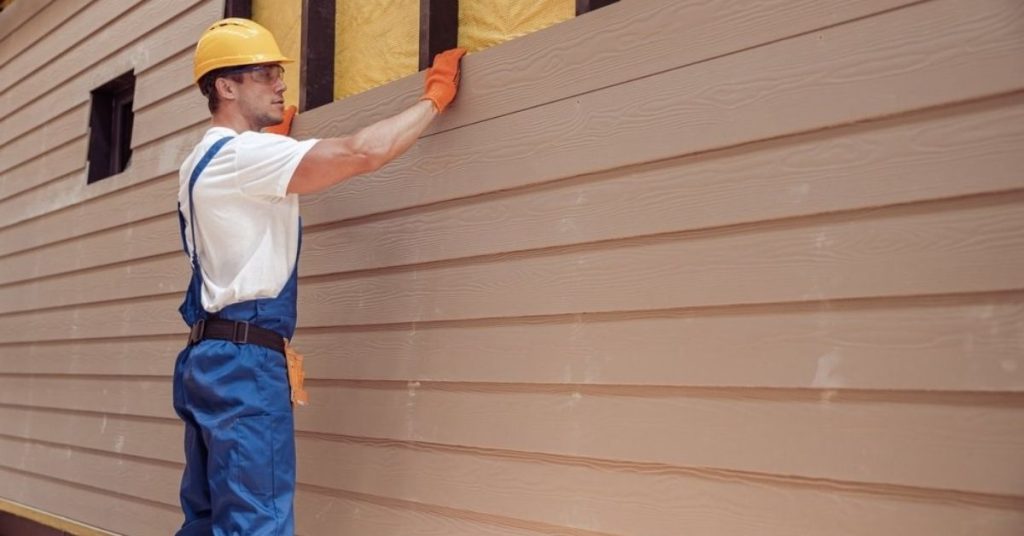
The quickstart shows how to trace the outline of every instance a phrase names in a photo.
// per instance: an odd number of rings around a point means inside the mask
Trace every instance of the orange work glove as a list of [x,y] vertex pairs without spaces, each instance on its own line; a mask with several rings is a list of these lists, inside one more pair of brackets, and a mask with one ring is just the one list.
[[466,48],[454,48],[436,55],[432,67],[426,72],[425,90],[421,100],[431,100],[439,113],[444,111],[456,96],[460,78],[460,60],[466,53]]
[[296,106],[290,105],[285,108],[282,122],[278,124],[266,127],[263,130],[264,133],[272,133],[286,136],[290,135],[292,121],[297,111]]

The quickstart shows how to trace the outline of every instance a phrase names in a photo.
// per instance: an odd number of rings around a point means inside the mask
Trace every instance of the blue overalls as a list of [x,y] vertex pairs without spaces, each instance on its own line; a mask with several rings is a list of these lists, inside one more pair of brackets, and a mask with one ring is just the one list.
[[[177,536],[279,535],[292,536],[294,529],[293,503],[295,476],[294,423],[285,357],[279,352],[253,344],[237,344],[228,340],[206,339],[187,347],[178,355],[174,371],[173,406],[184,423],[186,463],[181,485],[180,498],[185,520]],[[248,322],[290,339],[296,329],[297,259],[296,265],[287,283],[277,297],[234,303],[215,314],[217,318]],[[198,257],[193,248],[191,254],[193,273],[184,301],[179,310],[188,326],[211,316],[202,306],[201,297],[203,282]],[[204,155],[190,175],[189,192],[192,244],[196,244],[193,189],[200,175],[221,147],[232,138],[219,139]],[[186,251],[184,218],[179,206],[179,220]]]

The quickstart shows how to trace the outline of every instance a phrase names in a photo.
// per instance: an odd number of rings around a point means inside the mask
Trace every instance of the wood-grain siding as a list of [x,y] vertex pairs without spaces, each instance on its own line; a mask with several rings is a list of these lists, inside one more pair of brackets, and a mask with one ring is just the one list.
[[[1024,526],[1024,269],[1024,5],[1014,0],[775,0],[763,2],[624,0],[550,29],[468,56],[459,99],[407,155],[380,171],[305,200],[298,345],[306,351],[312,404],[297,414],[299,464],[298,534],[673,535],[683,534],[1018,535]],[[206,127],[206,104],[190,84],[191,46],[205,25],[222,14],[223,1],[63,0],[3,11],[0,19],[0,303],[0,497],[120,534],[168,534],[181,522],[176,505],[182,431],[170,406],[170,371],[184,331],[176,311],[187,275],[174,215],[178,164]],[[131,68],[137,75],[132,161],[124,173],[88,186],[84,179],[89,90]],[[420,91],[422,73],[305,113],[295,120],[298,137],[339,135],[406,107]]]

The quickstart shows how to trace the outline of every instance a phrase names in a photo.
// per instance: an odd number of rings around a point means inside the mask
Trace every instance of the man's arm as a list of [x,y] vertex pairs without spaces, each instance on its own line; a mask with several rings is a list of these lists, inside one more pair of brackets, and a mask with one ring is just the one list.
[[434,118],[454,99],[459,79],[459,61],[465,51],[461,49],[454,49],[438,55],[431,70],[427,73],[424,97],[415,105],[396,115],[373,124],[350,136],[320,140],[306,153],[293,174],[287,190],[289,194],[306,194],[319,192],[356,175],[373,172],[402,154],[411,147]]
[[296,169],[287,189],[288,193],[305,194],[316,193],[354,176],[375,171],[406,151],[418,138],[438,113],[430,101],[422,100],[415,105],[396,115],[373,124],[350,136],[320,140],[307,152]]

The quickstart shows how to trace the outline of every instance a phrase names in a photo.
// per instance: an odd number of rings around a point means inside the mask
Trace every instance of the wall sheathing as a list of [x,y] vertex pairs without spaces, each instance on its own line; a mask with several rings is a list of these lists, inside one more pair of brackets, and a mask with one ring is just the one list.
[[[409,153],[379,172],[305,201],[298,345],[307,353],[311,406],[297,413],[299,459],[298,528],[299,534],[598,535],[1019,535],[1024,524],[1024,66],[1024,5],[1014,0],[792,0],[753,3],[628,0],[467,57],[460,99]],[[0,40],[0,340],[0,498],[126,535],[169,534],[176,527],[182,432],[170,405],[170,369],[185,334],[176,310],[188,274],[174,217],[177,165],[206,127],[206,104],[190,84],[190,49],[201,30],[223,12],[219,1],[54,1]],[[86,187],[84,169],[89,90],[133,67],[138,77],[133,160],[125,173]],[[399,110],[420,94],[420,77],[408,77],[303,114],[296,120],[296,137],[340,135]]]
[[284,80],[288,88],[284,95],[286,104],[298,106],[299,98],[299,88],[301,61],[302,0],[251,0],[252,19],[267,28],[274,36],[283,55],[294,61],[286,65]]

